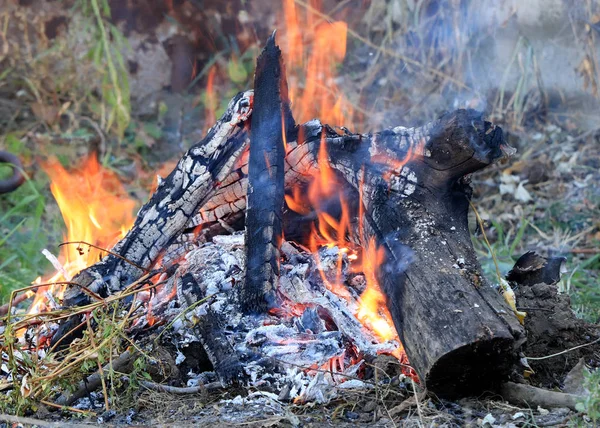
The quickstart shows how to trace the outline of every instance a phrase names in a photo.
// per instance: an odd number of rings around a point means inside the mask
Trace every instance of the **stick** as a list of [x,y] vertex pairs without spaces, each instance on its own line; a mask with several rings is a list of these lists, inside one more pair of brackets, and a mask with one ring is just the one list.
[[577,395],[552,391],[547,390],[527,385],[508,382],[503,384],[500,391],[500,395],[506,400],[512,403],[522,405],[523,403],[534,408],[540,406],[545,408],[550,407],[566,407],[576,411],[576,403],[583,398]]
[[89,424],[75,424],[62,422],[49,422],[38,419],[27,417],[16,416],[4,414],[0,414],[0,421],[6,422],[12,424],[21,424],[25,425],[42,427],[63,428],[89,427]]
[[[85,380],[81,381],[77,390],[71,394],[67,393],[62,394],[55,402],[57,405],[64,406],[70,405],[87,394],[97,389],[102,383],[102,377],[99,371],[91,375]],[[111,367],[111,363],[107,363],[103,368],[104,372],[111,370],[120,371],[130,364],[136,354],[132,354],[130,351],[126,351],[113,361]]]
[[294,128],[294,121],[290,111],[284,67],[280,49],[275,43],[275,33],[272,34],[257,61],[254,85],[254,106],[251,122],[251,141],[250,145],[246,217],[245,220],[247,265],[246,278],[240,293],[242,307],[245,313],[261,313],[266,311],[268,307],[276,306],[275,297],[276,284],[279,277],[279,255],[283,229],[282,224],[284,197],[284,162],[285,154],[284,139],[288,129]]
[[222,388],[221,382],[213,382],[206,384],[201,384],[197,386],[193,387],[178,387],[166,385],[148,381],[142,381],[141,385],[148,389],[159,392],[165,392],[173,394],[183,395],[190,394],[194,394],[206,391],[214,390]]

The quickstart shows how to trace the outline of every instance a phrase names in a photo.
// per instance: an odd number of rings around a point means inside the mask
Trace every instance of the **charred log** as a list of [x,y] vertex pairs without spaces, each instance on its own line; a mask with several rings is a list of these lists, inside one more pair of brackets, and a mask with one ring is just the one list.
[[[188,151],[168,177],[160,182],[158,187],[149,202],[140,209],[134,225],[127,235],[112,250],[112,254],[107,255],[99,262],[79,273],[72,282],[82,287],[71,286],[65,293],[64,306],[81,306],[90,302],[90,297],[81,289],[87,289],[102,297],[106,296],[120,290],[132,281],[138,278],[155,263],[158,258],[181,233],[190,219],[215,192],[219,182],[224,180],[230,173],[237,159],[247,145],[248,137],[245,127],[251,111],[252,91],[236,95],[219,121],[209,131],[206,137]],[[62,324],[54,337],[54,343],[70,332],[79,324],[79,320],[72,317]]]
[[284,137],[295,126],[289,104],[285,71],[280,49],[275,43],[275,33],[268,40],[265,48],[257,61],[254,94],[255,106],[251,121],[251,139],[249,159],[246,219],[245,217],[247,266],[245,284],[241,291],[241,302],[244,312],[263,312],[270,306],[275,306],[275,296],[276,286],[279,276],[279,256],[282,237],[282,214],[284,199],[284,160],[285,156]]
[[494,129],[475,112],[462,110],[445,116],[433,126],[427,135],[402,137],[413,139],[414,155],[388,183],[374,175],[364,180],[373,186],[372,200],[364,196],[376,241],[386,246],[386,261],[379,273],[379,278],[398,332],[412,364],[430,391],[446,396],[472,394],[481,388],[490,388],[508,376],[516,351],[524,340],[523,330],[512,312],[483,276],[471,243],[467,222],[471,189],[465,176],[483,168],[502,156],[502,130]]
[[335,135],[325,128],[330,164],[342,174],[347,181],[360,191],[365,208],[362,242],[366,246],[371,238],[385,249],[386,258],[378,273],[380,282],[396,327],[412,365],[430,390],[438,394],[447,396],[473,393],[481,388],[491,388],[507,377],[517,349],[524,340],[524,333],[515,316],[481,274],[471,243],[467,225],[470,191],[466,175],[483,168],[502,156],[502,131],[483,121],[480,114],[473,111],[458,110],[420,129],[397,128],[392,131],[367,136]]

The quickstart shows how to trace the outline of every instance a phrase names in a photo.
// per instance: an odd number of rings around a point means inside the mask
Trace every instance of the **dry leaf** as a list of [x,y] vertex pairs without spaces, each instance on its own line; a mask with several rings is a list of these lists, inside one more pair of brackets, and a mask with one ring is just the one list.
[[589,55],[586,55],[578,67],[577,72],[583,77],[584,83],[584,90],[591,89],[592,94],[596,97],[598,96],[598,83],[596,77],[596,72],[593,60],[591,59]]
[[51,126],[51,125],[55,124],[60,116],[61,109],[56,106],[47,105],[39,102],[33,102],[30,106],[34,115],[40,120],[46,123]]

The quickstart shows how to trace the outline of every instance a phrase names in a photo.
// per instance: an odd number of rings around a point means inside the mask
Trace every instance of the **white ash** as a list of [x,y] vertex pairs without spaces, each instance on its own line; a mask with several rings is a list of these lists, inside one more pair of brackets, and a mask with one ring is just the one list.
[[247,397],[237,396],[233,399],[229,400],[222,400],[219,404],[221,417],[224,422],[228,422],[238,424],[242,421],[246,421],[258,418],[262,420],[271,416],[276,416],[280,419],[279,415],[283,415],[287,413],[284,404],[279,402],[276,396],[259,391],[252,393]]
[[465,270],[465,261],[464,257],[458,257],[455,264],[453,264],[453,268],[458,269]]
[[[213,296],[178,318],[172,325],[172,334],[163,336],[184,355],[189,344],[200,341],[192,328],[207,312],[207,308],[224,315],[226,340],[230,343],[248,375],[248,385],[262,390],[277,391],[287,400],[326,402],[337,396],[336,389],[353,377],[364,364],[363,358],[372,359],[380,353],[392,353],[400,345],[393,341],[382,343],[358,321],[354,314],[358,312],[358,293],[350,286],[345,298],[338,296],[324,285],[320,274],[331,280],[349,281],[349,262],[345,250],[341,251],[336,247],[324,247],[314,256],[289,243],[283,243],[282,254],[288,258],[282,261],[280,280],[278,289],[282,303],[278,315],[243,316],[237,307],[235,287],[245,279],[245,257],[242,234],[232,237],[219,237],[190,251],[184,258],[165,288],[169,290],[177,288],[177,298],[171,302],[180,306],[178,310],[170,308],[154,315],[165,318],[162,324],[167,324],[186,307],[207,296]],[[308,369],[331,365],[338,374],[324,373]],[[340,257],[343,267],[341,275],[336,273]],[[352,382],[353,387],[369,387],[359,382]],[[185,360],[178,353],[176,363],[183,364]],[[349,362],[358,356],[362,357],[354,366]],[[303,306],[303,312],[299,315],[292,310]],[[198,376],[194,374],[189,380],[192,384]]]

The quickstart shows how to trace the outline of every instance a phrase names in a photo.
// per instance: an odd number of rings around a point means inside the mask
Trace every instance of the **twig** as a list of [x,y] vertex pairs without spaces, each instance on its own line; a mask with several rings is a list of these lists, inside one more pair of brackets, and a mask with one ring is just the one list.
[[547,312],[554,312],[554,310],[546,308],[536,307],[518,307],[517,310],[520,311],[535,311],[537,310]]
[[[105,403],[105,411],[110,411],[109,404],[109,399],[105,380],[104,371],[99,358],[96,358],[96,362],[98,367],[98,372],[102,387],[103,394]],[[90,316],[88,315],[84,318],[86,318],[86,322],[88,329],[91,344],[93,349],[97,349],[99,354],[100,350],[96,345],[96,342],[94,338],[94,333],[90,321]]]
[[571,253],[574,254],[600,254],[600,249],[596,248],[574,248],[568,251]]
[[527,385],[508,382],[501,386],[500,395],[506,400],[515,404],[526,404],[531,407],[566,407],[576,411],[576,404],[582,397],[573,394],[551,391]]
[[148,381],[142,381],[140,384],[144,387],[151,390],[159,392],[165,392],[173,394],[177,394],[181,395],[188,394],[195,394],[201,392],[223,388],[220,382],[213,382],[206,384],[200,384],[194,387],[178,387],[166,385]]
[[99,250],[105,252],[118,258],[143,271],[143,272],[147,274],[151,271],[145,268],[144,268],[122,256],[118,254],[104,248],[95,245],[85,241],[68,241],[60,244],[59,247],[66,245],[73,244],[77,244],[81,245],[82,244]]
[[541,357],[524,357],[528,360],[542,360],[550,358],[564,354],[575,350],[581,348],[592,345],[596,343],[600,342],[600,337],[591,342],[576,346],[560,352],[553,354]]
[[0,414],[0,421],[6,422],[12,424],[19,424],[32,426],[58,428],[66,428],[85,427],[89,427],[89,425],[79,424],[75,424],[62,422],[51,422],[33,418],[10,415],[4,414]]
[[407,410],[411,407],[417,405],[417,400],[422,400],[427,396],[427,390],[418,393],[409,397],[404,400],[398,405],[389,410],[390,417],[394,417],[399,414]]
[[471,200],[468,201],[475,215],[483,236],[487,246],[491,254],[500,286],[502,286],[502,277],[496,255],[486,235],[484,226],[483,221],[480,216],[475,206]]
[[[71,394],[65,393],[60,396],[55,400],[55,404],[59,406],[70,405],[87,394],[87,393],[95,390],[102,384],[102,376],[99,371],[89,376],[84,380],[80,382],[77,390]],[[133,359],[136,354],[129,351],[126,351],[110,363],[106,364],[103,368],[103,371],[120,371],[126,367]]]
[[66,406],[61,406],[51,402],[44,400],[40,400],[40,403],[44,404],[48,406],[57,408],[62,410],[66,410],[72,412],[81,414],[86,415],[96,415],[96,412],[90,411],[92,410],[87,410],[77,409],[72,407]]
[[411,378],[412,385],[416,403],[417,411],[419,418],[421,426],[423,426],[423,418],[420,401],[420,397],[418,395],[415,382],[414,383],[414,379]]

